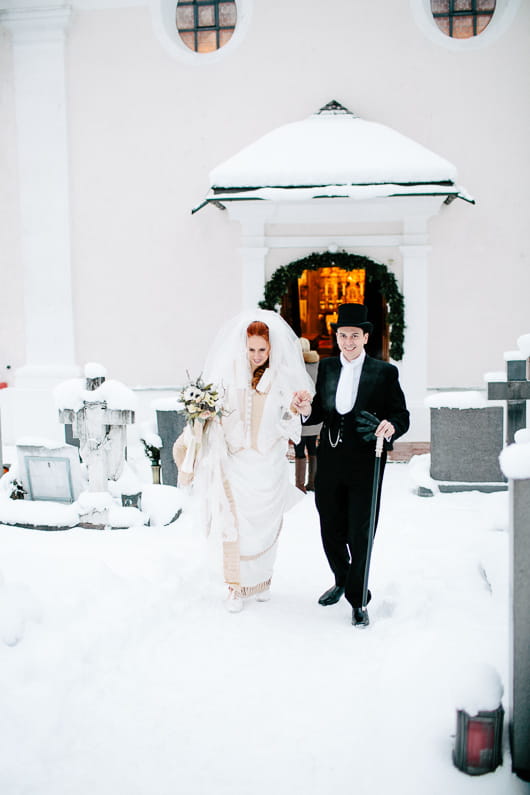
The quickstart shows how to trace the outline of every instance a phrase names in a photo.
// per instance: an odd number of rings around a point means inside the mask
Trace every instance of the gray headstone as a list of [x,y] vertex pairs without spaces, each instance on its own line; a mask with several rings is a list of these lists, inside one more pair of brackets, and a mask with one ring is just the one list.
[[78,452],[77,448],[67,445],[54,447],[26,444],[17,444],[18,477],[30,500],[45,500],[57,502],[68,503],[75,501],[84,488]]
[[163,445],[160,452],[161,456],[162,480],[165,485],[171,485],[176,486],[178,483],[178,471],[173,458],[173,445],[182,432],[186,423],[183,412],[172,410],[167,411],[156,409],[158,434],[161,438]]
[[526,427],[526,401],[530,399],[530,383],[527,377],[529,365],[527,359],[507,359],[506,368],[506,381],[496,381],[488,383],[488,399],[495,400],[506,400],[507,406],[506,440],[509,445],[514,441],[515,434],[518,430]]
[[71,423],[65,423],[64,428],[65,440],[66,444],[78,447],[80,447],[80,440],[73,436],[73,428]]
[[431,408],[431,478],[442,481],[473,483],[496,483],[505,481],[499,463],[499,455],[503,447],[503,406],[487,406],[478,408]]
[[511,725],[512,757],[512,765],[514,772],[525,780],[530,782],[530,625],[529,616],[530,594],[530,479],[510,480],[510,494],[512,526],[511,531],[511,543],[513,610],[512,657],[513,684]]

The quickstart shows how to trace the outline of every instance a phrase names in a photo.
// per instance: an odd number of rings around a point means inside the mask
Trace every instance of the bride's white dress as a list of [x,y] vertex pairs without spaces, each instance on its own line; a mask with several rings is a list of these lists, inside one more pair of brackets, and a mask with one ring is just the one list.
[[[289,411],[294,392],[303,389],[314,395],[314,385],[305,368],[299,340],[293,331],[278,313],[270,310],[246,309],[228,321],[218,332],[205,362],[204,379],[218,387],[223,396],[223,416],[208,424],[196,472],[195,485],[197,492],[206,497],[207,519],[213,537],[222,539],[225,581],[237,592],[243,595],[257,594],[269,588],[284,513],[303,496],[290,482],[287,455],[289,438],[298,443],[301,430],[300,418]],[[251,375],[247,347],[247,329],[253,321],[261,321],[268,326],[270,346],[269,363],[255,391],[250,386]]]
[[[267,370],[258,385],[258,390],[232,388],[226,392],[224,404],[225,414],[221,421],[223,452],[220,462],[220,476],[222,483],[222,499],[226,508],[212,515],[219,521],[223,544],[224,581],[244,596],[260,593],[270,586],[283,514],[303,496],[290,482],[287,454],[289,438],[296,442],[300,439],[300,418],[289,411],[290,397],[268,382]],[[211,492],[210,502],[215,495]]]

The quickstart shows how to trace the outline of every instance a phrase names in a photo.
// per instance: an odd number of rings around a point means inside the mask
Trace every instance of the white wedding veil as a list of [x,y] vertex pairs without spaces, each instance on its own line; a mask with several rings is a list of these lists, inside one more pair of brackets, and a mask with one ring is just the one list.
[[305,367],[299,339],[283,318],[273,310],[249,309],[241,312],[222,326],[217,335],[207,356],[203,372],[203,381],[213,383],[220,388],[247,388],[250,378],[250,369],[246,350],[247,340],[246,329],[254,321],[260,321],[266,324],[269,330],[269,340],[271,347],[269,362],[271,382],[289,394],[299,390],[307,390],[313,396],[315,391],[314,384]]

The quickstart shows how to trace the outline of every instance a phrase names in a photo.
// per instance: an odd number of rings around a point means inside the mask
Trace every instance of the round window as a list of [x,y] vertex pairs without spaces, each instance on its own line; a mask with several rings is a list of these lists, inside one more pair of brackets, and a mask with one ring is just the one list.
[[467,39],[481,34],[489,24],[494,14],[496,6],[496,0],[431,0],[431,9],[434,20],[441,31],[447,36],[457,39]]
[[176,26],[180,37],[184,44],[191,50],[198,53],[211,53],[223,47],[231,38],[235,30],[237,18],[237,12],[235,0],[178,0],[176,8]]

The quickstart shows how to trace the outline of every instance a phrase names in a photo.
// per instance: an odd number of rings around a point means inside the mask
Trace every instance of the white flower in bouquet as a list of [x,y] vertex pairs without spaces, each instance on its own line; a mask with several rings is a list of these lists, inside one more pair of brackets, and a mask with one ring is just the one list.
[[192,381],[180,390],[178,394],[178,403],[180,410],[184,412],[187,421],[192,423],[196,420],[203,423],[209,420],[223,415],[222,400],[222,396],[217,388],[212,384],[205,384],[200,376],[194,381]]
[[223,394],[211,383],[205,384],[200,376],[195,381],[191,381],[178,392],[177,399],[178,409],[184,413],[186,421],[186,425],[173,447],[173,455],[179,471],[179,485],[189,486],[193,480],[196,466],[200,458],[203,441],[203,435],[207,429],[212,430],[212,426],[208,425],[209,421],[227,414],[223,407]]
[[203,392],[196,384],[191,384],[184,389],[182,395],[183,401],[187,404],[191,404],[195,401],[199,400],[202,396]]

